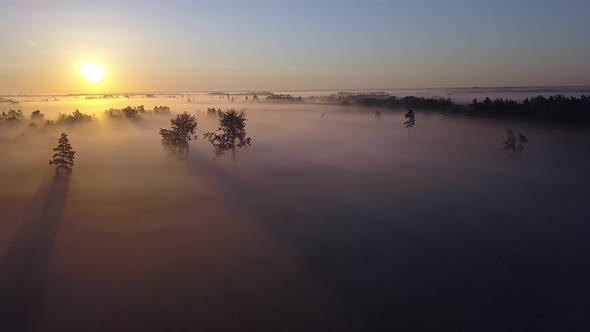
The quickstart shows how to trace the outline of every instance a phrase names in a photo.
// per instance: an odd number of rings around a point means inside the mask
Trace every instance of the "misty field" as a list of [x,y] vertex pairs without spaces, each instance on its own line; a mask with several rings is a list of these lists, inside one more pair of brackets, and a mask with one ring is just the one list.
[[[492,332],[508,324],[516,330],[564,327],[587,319],[590,274],[588,230],[589,208],[590,133],[585,129],[494,119],[480,119],[417,110],[415,127],[409,131],[404,125],[405,110],[381,110],[381,119],[374,116],[376,109],[350,106],[245,101],[241,95],[234,104],[213,94],[187,97],[128,98],[91,100],[32,97],[16,105],[0,104],[0,110],[21,109],[27,118],[32,111],[41,109],[47,119],[56,119],[59,113],[80,112],[94,116],[93,121],[50,128],[0,127],[0,306],[5,318],[0,323],[1,331],[25,331],[35,328],[44,331],[213,331],[224,330],[293,331],[315,330],[338,331],[430,329],[443,325],[465,330],[485,326]],[[197,117],[197,140],[191,142],[188,158],[182,161],[165,154],[158,131],[169,126],[171,116],[149,116],[136,121],[107,119],[102,113],[107,109],[141,105],[150,110],[159,105],[169,106],[173,115],[186,112]],[[230,154],[217,159],[203,134],[217,129],[217,118],[206,113],[208,107],[245,110],[251,146],[241,148],[234,163]],[[77,157],[71,178],[53,178],[54,168],[47,165],[61,132],[67,133]],[[521,153],[502,151],[507,128],[526,135],[529,141]]]

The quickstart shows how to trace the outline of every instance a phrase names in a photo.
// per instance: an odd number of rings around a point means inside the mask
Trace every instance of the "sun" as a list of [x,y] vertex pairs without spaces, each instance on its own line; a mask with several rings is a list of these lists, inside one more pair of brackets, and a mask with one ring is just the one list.
[[97,82],[101,80],[104,76],[105,74],[104,67],[100,64],[96,62],[85,62],[80,65],[80,70],[83,76],[92,82]]

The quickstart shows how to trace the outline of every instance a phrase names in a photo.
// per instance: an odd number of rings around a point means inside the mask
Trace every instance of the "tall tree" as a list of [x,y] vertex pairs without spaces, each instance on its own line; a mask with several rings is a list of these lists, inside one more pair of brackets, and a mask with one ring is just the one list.
[[204,137],[213,145],[216,157],[219,157],[223,155],[227,152],[231,152],[234,165],[235,166],[237,154],[242,147],[249,146],[251,145],[251,138],[247,137],[246,128],[246,116],[243,111],[239,112],[233,109],[227,111],[218,113],[219,121],[219,129],[215,132],[204,133]]
[[55,153],[54,154],[52,160],[49,161],[49,165],[56,165],[56,175],[60,176],[67,175],[71,175],[74,164],[74,159],[75,151],[73,151],[68,138],[66,134],[62,133],[60,138],[58,140],[58,146],[53,149]]
[[178,115],[174,118],[170,120],[171,124],[171,129],[160,129],[160,134],[162,137],[161,141],[167,150],[175,154],[187,157],[189,152],[189,142],[193,139],[198,139],[195,133],[198,122],[195,117],[185,112]]
[[405,115],[406,120],[404,123],[404,124],[408,129],[409,134],[412,127],[413,128],[415,125],[415,114],[413,110],[411,109],[409,109],[407,113]]

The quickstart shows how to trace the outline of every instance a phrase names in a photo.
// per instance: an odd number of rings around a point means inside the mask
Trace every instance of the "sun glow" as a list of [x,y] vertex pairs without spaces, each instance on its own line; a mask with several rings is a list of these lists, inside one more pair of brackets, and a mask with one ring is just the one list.
[[100,80],[104,77],[105,74],[104,67],[100,64],[96,62],[85,62],[80,65],[80,70],[83,76],[87,78],[88,80],[92,82],[96,82]]

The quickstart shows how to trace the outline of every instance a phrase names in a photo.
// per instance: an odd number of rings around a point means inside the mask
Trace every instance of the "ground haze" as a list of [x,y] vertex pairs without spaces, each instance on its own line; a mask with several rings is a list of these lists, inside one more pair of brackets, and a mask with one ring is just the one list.
[[[403,124],[405,110],[381,110],[381,119],[373,117],[376,109],[353,106],[252,102],[236,95],[236,102],[206,94],[190,96],[139,97],[88,101],[72,100],[45,101],[31,97],[16,105],[2,105],[2,110],[23,109],[26,115],[39,108],[48,120],[76,109],[95,116],[95,120],[40,133],[13,127],[2,131],[0,175],[0,301],[2,331],[113,331],[352,330],[436,329],[444,325],[459,330],[475,330],[567,328],[585,322],[590,271],[587,262],[588,178],[590,139],[587,129],[541,125],[518,121],[480,119],[416,110],[416,125],[409,134]],[[185,111],[197,117],[199,139],[192,142],[188,161],[168,157],[160,143],[159,128],[168,128],[170,116],[150,116],[140,121],[110,120],[101,115],[106,108],[169,105],[174,115]],[[239,151],[235,168],[229,155],[215,160],[213,148],[201,134],[217,129],[217,119],[206,114],[207,107],[246,109],[247,129],[253,145]],[[66,131],[77,156],[72,178],[55,178],[48,163],[60,132]],[[523,153],[506,153],[502,148],[507,127],[530,139]]]

